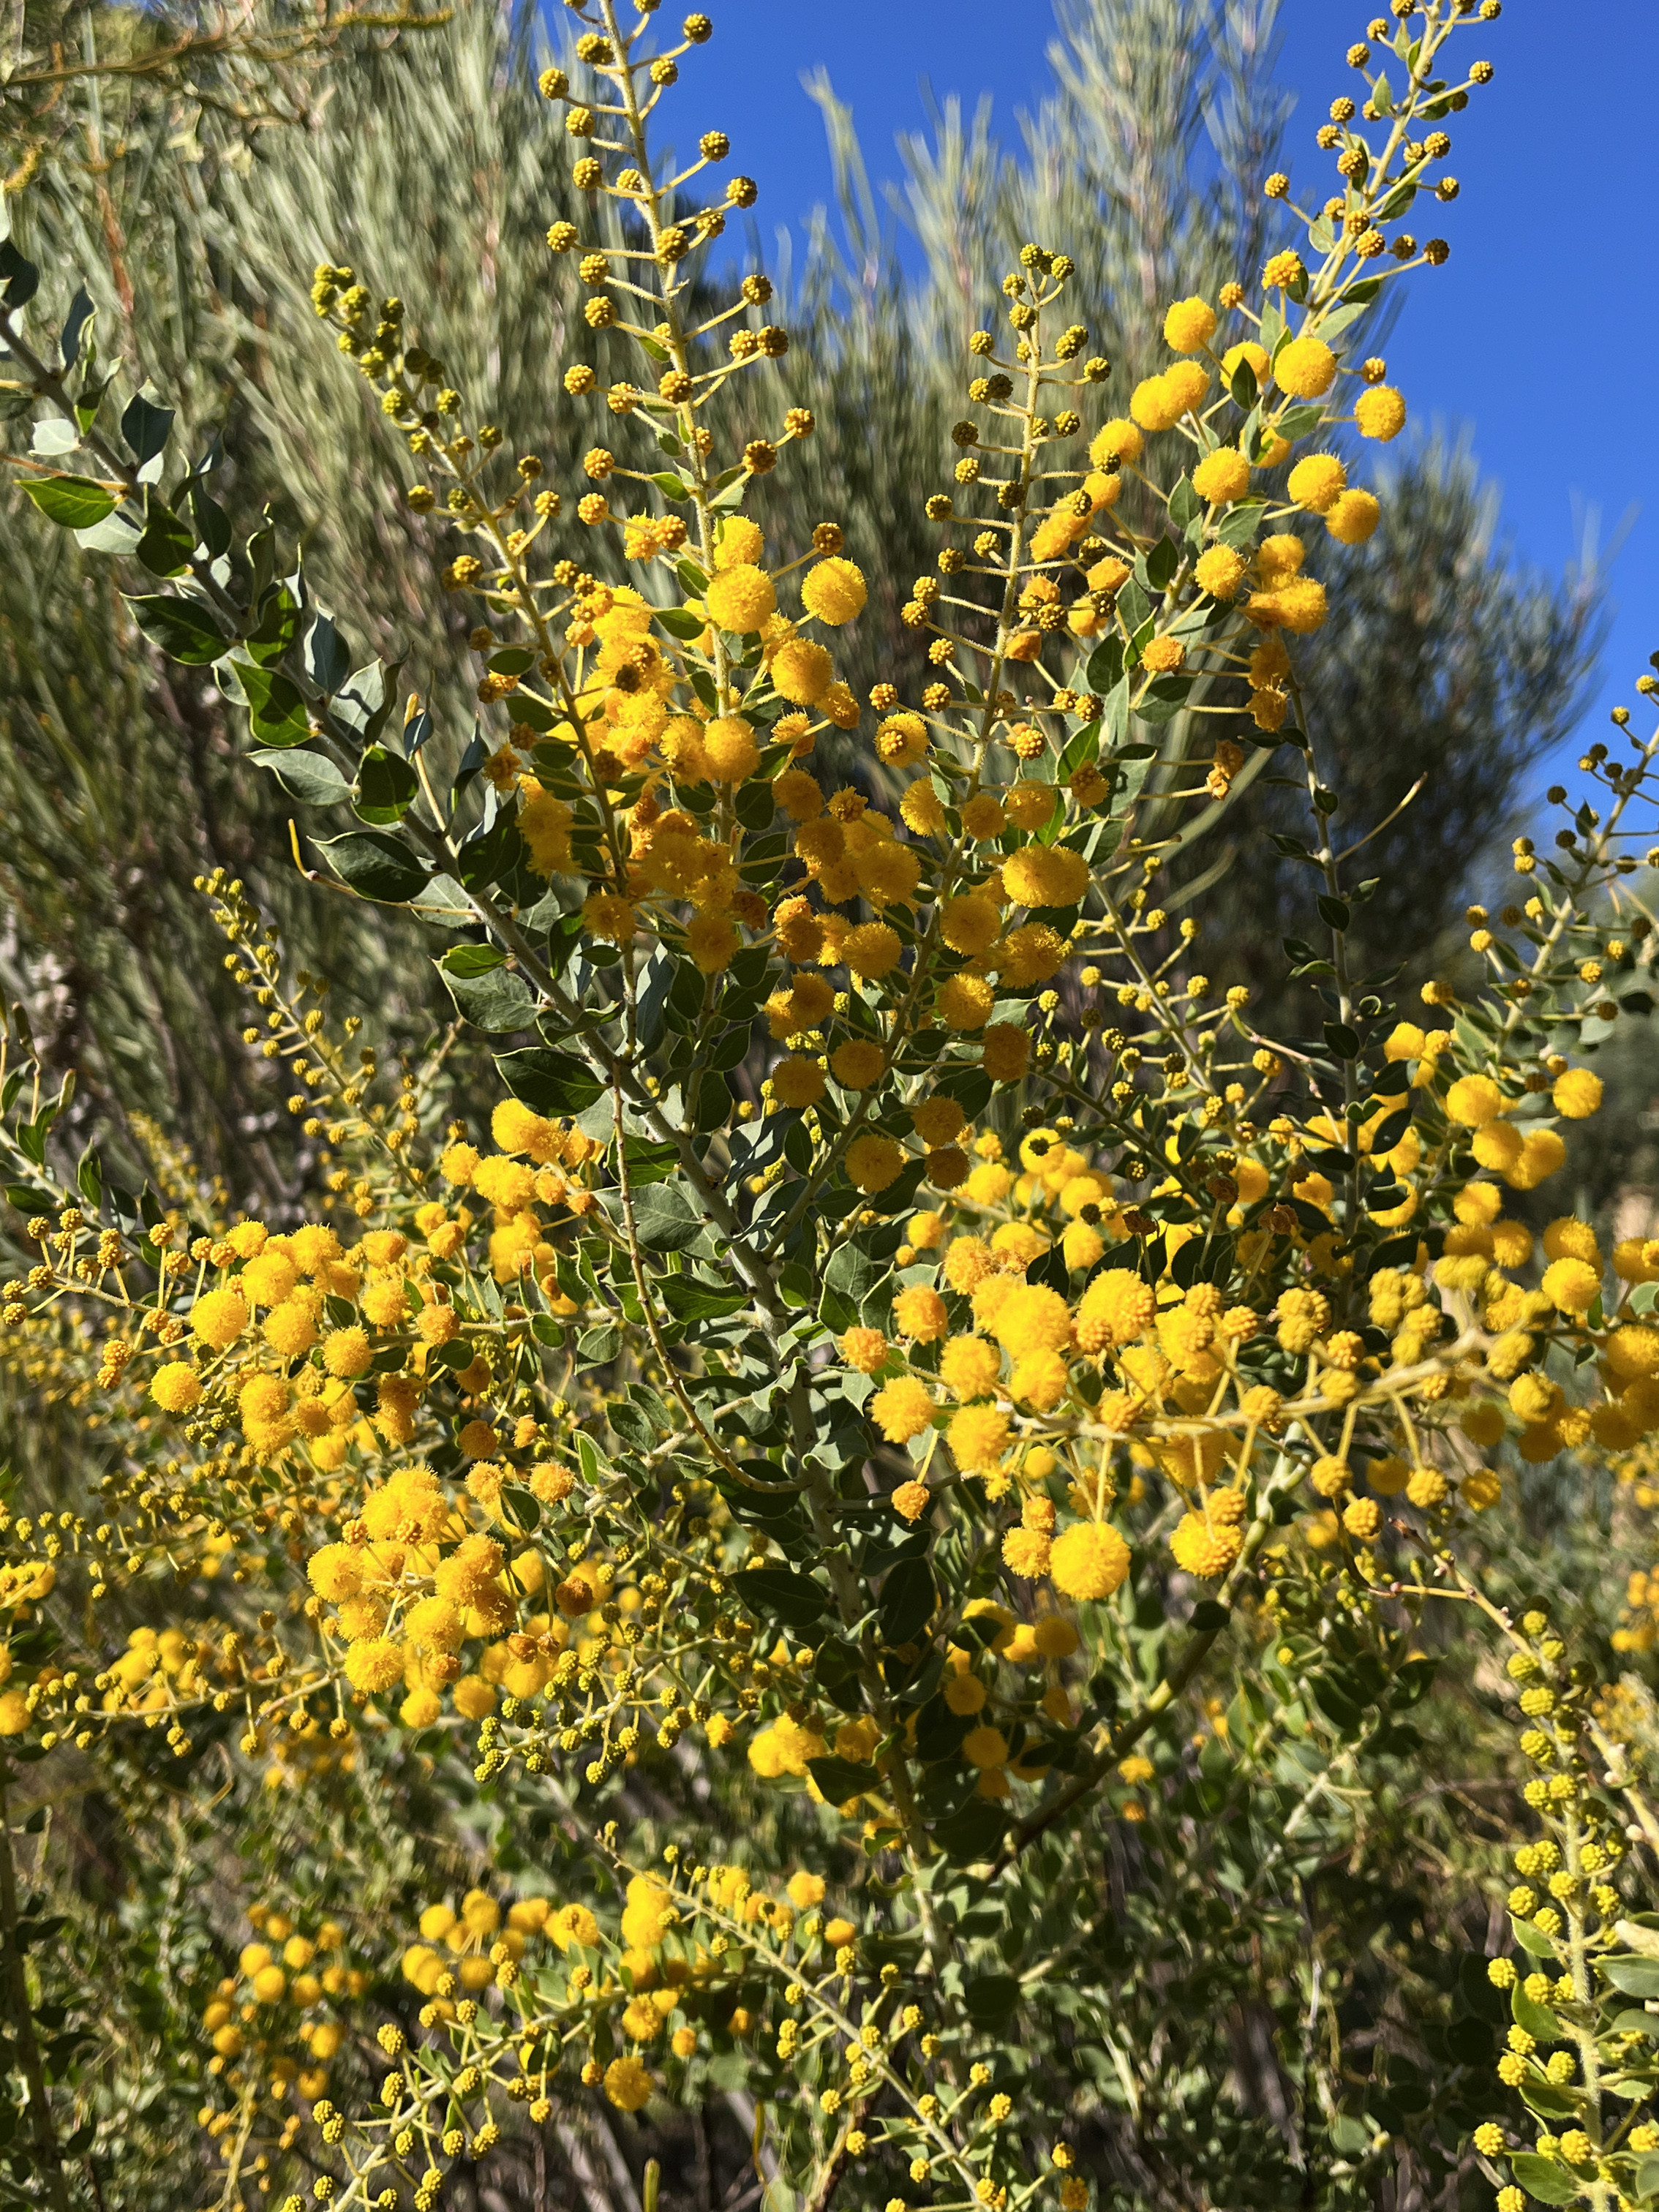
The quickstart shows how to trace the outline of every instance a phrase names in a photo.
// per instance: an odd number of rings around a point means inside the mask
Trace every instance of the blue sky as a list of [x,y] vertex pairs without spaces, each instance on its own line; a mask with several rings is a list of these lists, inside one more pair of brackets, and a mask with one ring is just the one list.
[[[1391,378],[1407,392],[1417,418],[1469,426],[1482,468],[1504,486],[1504,528],[1518,557],[1556,574],[1579,558],[1592,516],[1603,553],[1626,525],[1610,579],[1616,617],[1600,690],[1571,755],[1607,730],[1610,706],[1638,703],[1632,685],[1659,645],[1659,435],[1641,381],[1659,346],[1659,260],[1650,216],[1651,88],[1659,76],[1659,6],[1655,0],[1584,0],[1565,13],[1534,0],[1510,0],[1501,21],[1468,36],[1468,53],[1492,59],[1497,81],[1452,125],[1462,198],[1438,216],[1454,257],[1443,271],[1421,273],[1389,343]],[[718,120],[734,138],[734,163],[760,180],[763,230],[799,222],[831,190],[820,118],[799,80],[821,64],[854,112],[873,178],[896,176],[896,135],[927,127],[923,81],[972,105],[991,91],[1000,136],[1015,140],[1017,112],[1044,90],[1050,15],[1044,0],[845,0],[811,9],[781,0],[717,0],[715,41],[685,71],[699,123]],[[1341,55],[1376,8],[1360,0],[1282,0],[1280,80],[1301,96],[1289,130],[1294,170],[1310,173],[1312,135],[1330,99],[1352,82]]]

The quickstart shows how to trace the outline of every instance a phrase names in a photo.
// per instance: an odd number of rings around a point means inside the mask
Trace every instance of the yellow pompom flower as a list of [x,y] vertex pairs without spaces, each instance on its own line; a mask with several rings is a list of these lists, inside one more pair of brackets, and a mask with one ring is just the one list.
[[382,1637],[351,1643],[345,1656],[344,1672],[354,1688],[371,1694],[385,1691],[404,1680],[405,1663],[403,1645],[395,1639]]
[[1383,385],[1364,391],[1355,404],[1355,422],[1363,437],[1386,443],[1397,436],[1405,425],[1407,414],[1407,404],[1401,392]]
[[1040,1413],[1051,1411],[1064,1398],[1069,1387],[1069,1371],[1066,1360],[1058,1352],[1041,1349],[1017,1359],[1009,1383],[1010,1395],[1021,1404]]
[[1089,449],[1089,460],[1097,470],[1109,470],[1121,462],[1133,465],[1144,454],[1145,442],[1140,431],[1133,422],[1118,418],[1109,421],[1096,433]]
[[939,916],[939,934],[951,949],[970,957],[987,951],[1000,933],[1002,920],[995,900],[980,892],[951,897],[942,903]]
[[825,1087],[825,1075],[816,1060],[797,1054],[778,1062],[770,1073],[774,1095],[782,1106],[801,1109],[814,1103],[823,1096]]
[[299,1281],[299,1272],[286,1250],[264,1250],[246,1263],[238,1280],[238,1288],[256,1305],[275,1305],[288,1298]]
[[585,902],[581,915],[586,929],[592,936],[620,945],[631,941],[638,924],[633,902],[617,894],[602,890],[593,890]]
[[1136,1272],[1115,1267],[1103,1272],[1091,1281],[1079,1306],[1075,1326],[1078,1343],[1083,1351],[1091,1354],[1135,1340],[1151,1324],[1157,1310],[1154,1291]]
[[1052,1545],[1049,1574],[1055,1587],[1066,1595],[1080,1600],[1095,1601],[1111,1595],[1127,1577],[1130,1564],[1130,1550],[1120,1533],[1108,1523],[1079,1522],[1066,1529]]
[[1601,1079],[1588,1069],[1576,1068],[1568,1070],[1555,1080],[1552,1091],[1552,1100],[1559,1113],[1570,1119],[1589,1118],[1598,1110],[1602,1101],[1603,1085]]
[[323,1350],[324,1364],[330,1374],[340,1378],[353,1378],[364,1373],[369,1365],[372,1352],[367,1334],[361,1327],[349,1327],[333,1330],[324,1339]]
[[167,1362],[158,1369],[150,1382],[149,1393],[154,1401],[166,1412],[179,1413],[189,1411],[198,1403],[203,1395],[201,1382],[195,1372],[186,1363]]
[[1208,392],[1211,378],[1209,370],[1198,362],[1188,360],[1175,363],[1164,374],[1164,381],[1177,412],[1176,419],[1197,408]]
[[1173,350],[1187,355],[1200,352],[1208,343],[1218,325],[1217,312],[1203,298],[1195,296],[1174,303],[1166,313],[1164,325],[1164,339]]
[[1223,447],[1209,453],[1192,471],[1192,484],[1198,495],[1210,504],[1218,505],[1231,502],[1243,497],[1249,487],[1250,467],[1243,454],[1234,447]]
[[1009,1755],[1009,1746],[1002,1732],[987,1723],[969,1731],[961,1745],[962,1756],[970,1765],[981,1771],[1000,1769],[1006,1765]]
[[1503,1111],[1503,1095],[1498,1085],[1488,1076],[1473,1074],[1456,1079],[1449,1089],[1445,1107],[1449,1119],[1467,1127],[1479,1128],[1495,1119]]
[[309,1303],[295,1297],[272,1308],[266,1317],[262,1332],[267,1343],[283,1357],[292,1358],[308,1350],[316,1343],[318,1334],[314,1314]]
[[1520,1158],[1504,1171],[1504,1179],[1513,1188],[1530,1190],[1559,1170],[1566,1161],[1565,1144],[1556,1130],[1533,1130],[1524,1137]]
[[996,1082],[1013,1082],[1023,1079],[1030,1061],[1030,1039],[1025,1029],[1004,1022],[986,1028],[981,1042],[981,1061],[987,1073]]
[[946,1439],[958,1468],[964,1473],[992,1473],[1000,1466],[1010,1437],[1010,1417],[993,1407],[970,1406],[963,1407],[951,1417]]
[[928,1427],[936,1407],[924,1383],[914,1376],[897,1376],[884,1385],[870,1401],[870,1415],[889,1443],[903,1443]]
[[959,1399],[970,1400],[994,1395],[1000,1377],[1002,1360],[996,1347],[976,1335],[958,1335],[950,1338],[940,1354],[940,1379]]
[[326,1601],[337,1603],[357,1594],[361,1589],[367,1562],[362,1547],[338,1542],[323,1547],[307,1561],[307,1576],[317,1595]]
[[926,757],[928,747],[927,727],[921,715],[907,710],[885,716],[877,728],[875,744],[878,757],[888,766],[906,766],[920,762]]
[[1335,378],[1337,364],[1335,354],[1321,340],[1311,336],[1291,340],[1279,349],[1273,365],[1273,374],[1280,389],[1295,398],[1310,400],[1322,397],[1329,389]]
[[[422,1684],[410,1692],[398,1706],[398,1720],[404,1728],[415,1730],[429,1727],[441,1717],[442,1703],[435,1690]],[[314,2038],[312,2050],[317,2050]]]
[[560,1907],[551,1915],[547,1923],[547,1932],[560,1950],[564,1953],[572,1948],[592,1948],[597,1945],[599,1934],[599,1924],[592,1911],[581,1905],[570,1904]]
[[750,724],[738,715],[722,716],[708,724],[702,733],[702,751],[709,777],[714,781],[733,785],[745,781],[757,768],[760,756]]
[[1017,1283],[1003,1301],[996,1316],[994,1332],[999,1340],[1016,1360],[1039,1352],[1058,1352],[1066,1348],[1071,1341],[1072,1317],[1065,1299],[1056,1291],[1042,1285]]
[[985,1027],[995,1001],[994,989],[985,977],[969,975],[960,975],[948,979],[939,988],[935,1000],[939,1019],[949,1029],[957,1031],[970,1031]]
[[1607,1364],[1620,1378],[1630,1381],[1659,1372],[1659,1329],[1626,1322],[1613,1329],[1604,1347]]
[[990,793],[980,793],[963,804],[960,816],[963,834],[978,842],[1000,836],[1006,824],[1006,817],[1000,800]]
[[1202,1512],[1185,1513],[1170,1537],[1170,1550],[1178,1565],[1187,1572],[1203,1579],[1217,1579],[1231,1567],[1242,1548],[1243,1533],[1238,1527],[1219,1520],[1206,1521]]
[[718,529],[714,562],[716,571],[726,570],[739,564],[757,563],[763,549],[763,535],[758,525],[747,516],[734,515],[726,518]]
[[1178,421],[1182,411],[1164,374],[1157,374],[1137,384],[1131,396],[1130,412],[1135,422],[1146,430],[1154,432],[1167,430]]
[[191,1310],[191,1327],[197,1339],[212,1349],[222,1349],[236,1340],[248,1322],[249,1309],[240,1292],[231,1287],[209,1291],[197,1300]]
[[1209,548],[1200,556],[1194,567],[1194,578],[1200,589],[1217,599],[1231,599],[1236,596],[1245,576],[1246,565],[1243,555],[1229,546],[1218,545]]
[[616,2108],[630,2113],[641,2110],[650,2099],[653,2086],[653,2076],[641,2060],[630,2055],[614,2058],[605,2069],[604,2084],[605,2097]]
[[1581,1258],[1565,1258],[1554,1261],[1545,1270],[1541,1285],[1542,1291],[1560,1311],[1575,1314],[1585,1313],[1601,1290],[1600,1272]]
[[1002,863],[1001,879],[1005,891],[1014,903],[1030,908],[1074,906],[1084,896],[1090,883],[1090,868],[1082,855],[1066,848],[1032,844],[1021,848]]
[[1266,383],[1271,364],[1267,351],[1255,341],[1246,340],[1234,345],[1222,357],[1222,373],[1230,384],[1240,366],[1249,366],[1259,387]]
[[689,924],[686,934],[687,951],[698,970],[705,975],[720,974],[728,967],[740,944],[736,927],[726,915],[696,915]]
[[1345,544],[1358,544],[1368,541],[1378,527],[1382,513],[1380,503],[1372,493],[1356,488],[1344,492],[1326,514],[1326,525],[1331,535]]
[[1328,514],[1348,487],[1345,465],[1334,455],[1321,453],[1306,456],[1291,469],[1287,482],[1288,496],[1292,502],[1321,515]]
[[889,973],[897,964],[903,948],[896,932],[885,923],[872,922],[859,925],[848,932],[841,945],[842,960],[854,974],[868,980],[878,980]]
[[880,1046],[866,1039],[850,1039],[839,1045],[830,1057],[830,1071],[838,1083],[849,1089],[866,1089],[880,1081],[886,1061]]
[[901,1174],[904,1163],[903,1151],[893,1139],[874,1133],[867,1133],[853,1140],[845,1157],[846,1173],[857,1188],[869,1195],[887,1188]]
[[750,634],[758,630],[775,610],[775,593],[770,577],[761,568],[744,560],[720,570],[710,582],[704,600],[710,619],[721,629],[734,634]]
[[926,1285],[914,1285],[900,1291],[894,1302],[894,1323],[899,1335],[921,1342],[932,1342],[944,1335],[949,1322],[945,1301],[937,1291]]
[[866,604],[867,590],[864,575],[854,561],[840,556],[831,556],[815,564],[804,577],[801,590],[802,605],[809,614],[828,625],[838,627],[854,619]]
[[805,706],[817,705],[825,696],[835,674],[830,653],[821,644],[797,636],[786,641],[771,658],[770,672],[775,690],[792,703]]

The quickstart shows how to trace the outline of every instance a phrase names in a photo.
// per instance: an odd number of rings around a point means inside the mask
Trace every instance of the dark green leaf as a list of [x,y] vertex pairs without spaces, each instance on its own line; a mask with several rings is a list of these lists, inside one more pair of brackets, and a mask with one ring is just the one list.
[[931,1567],[925,1557],[901,1560],[884,1577],[878,1607],[882,1638],[891,1647],[912,1642],[924,1628],[937,1604],[937,1592]]
[[245,641],[248,654],[262,666],[274,665],[290,647],[297,633],[301,610],[287,584],[273,585],[261,602],[258,617]]
[[503,1488],[501,1498],[505,1516],[523,1534],[533,1534],[539,1526],[541,1507],[531,1491],[517,1486]]
[[273,749],[287,749],[304,743],[312,733],[309,714],[302,696],[289,678],[272,670],[233,658],[223,664],[222,672],[230,687],[240,695],[250,713],[250,733],[259,746]]
[[397,839],[379,831],[362,830],[319,842],[338,876],[362,896],[377,902],[404,904],[413,899],[426,885],[428,875],[412,850]]
[[64,527],[80,530],[92,527],[113,512],[118,502],[115,495],[101,483],[75,475],[56,475],[22,480],[21,489],[48,519]]
[[1564,2039],[1565,2033],[1559,2019],[1553,2011],[1528,1996],[1523,1987],[1518,1982],[1510,1993],[1514,2021],[1540,2044],[1550,2044]]
[[33,297],[38,288],[40,272],[38,267],[24,257],[9,238],[0,239],[0,294],[8,307],[15,309],[23,307]]
[[695,1241],[702,1228],[702,1220],[684,1192],[670,1182],[660,1182],[636,1192],[634,1201],[636,1235],[642,1249],[659,1252],[680,1251]]
[[786,1567],[773,1565],[749,1569],[733,1578],[732,1587],[734,1594],[750,1608],[775,1615],[789,1626],[804,1627],[821,1617],[828,1606],[829,1592],[809,1576]]
[[354,810],[362,820],[386,825],[399,819],[416,795],[420,785],[414,768],[402,757],[380,745],[373,744],[362,756],[353,795]]
[[331,694],[345,684],[350,666],[349,650],[331,617],[321,611],[315,612],[301,647],[301,657],[307,675],[324,692]]
[[1510,2162],[1516,2182],[1536,2200],[1547,2204],[1566,2204],[1574,2202],[1581,2193],[1578,2181],[1570,2171],[1555,2160],[1528,2153],[1512,2154]]
[[537,1045],[496,1056],[496,1066],[515,1097],[539,1114],[566,1117],[585,1111],[596,1102],[605,1086],[586,1061],[570,1054]]
[[1644,1999],[1659,1998],[1659,1959],[1626,1956],[1603,1960],[1598,1962],[1604,1978],[1614,1987],[1626,1994]]
[[143,633],[172,659],[185,665],[204,665],[221,658],[228,642],[205,609],[185,599],[170,594],[131,596],[125,600]]
[[306,750],[277,750],[258,749],[248,756],[254,764],[270,770],[289,794],[305,805],[337,804],[349,797],[349,787],[339,770],[325,756]]
[[135,550],[137,559],[156,576],[173,577],[186,572],[196,542],[195,530],[175,514],[150,487],[146,489],[144,527]]
[[680,1322],[687,1322],[726,1316],[740,1310],[749,1302],[749,1293],[741,1289],[729,1290],[705,1285],[684,1275],[663,1276],[658,1286],[663,1302]]
[[477,957],[495,948],[461,946],[447,952],[435,963],[459,1014],[476,1026],[489,1032],[505,1033],[532,1027],[536,1015],[537,1000],[520,975],[506,966],[499,952],[487,965]]
[[140,479],[149,483],[159,480],[161,460],[174,421],[173,410],[158,405],[140,392],[130,402],[121,416],[121,431],[137,463]]
[[1012,1974],[988,1974],[970,1978],[963,1986],[963,1996],[966,2009],[977,2026],[986,2028],[999,2027],[1009,2019],[1020,2001],[1020,1982]]
[[950,1859],[959,1864],[969,1864],[993,1857],[1001,1842],[1006,1825],[1006,1815],[994,1803],[976,1797],[961,1809],[933,1826],[932,1838]]
[[[808,1760],[808,1771],[827,1803],[839,1807],[860,1796],[863,1792],[878,1785],[880,1778],[875,1767],[833,1756],[825,1756]],[[742,1578],[745,1584],[750,1577],[747,1575]]]

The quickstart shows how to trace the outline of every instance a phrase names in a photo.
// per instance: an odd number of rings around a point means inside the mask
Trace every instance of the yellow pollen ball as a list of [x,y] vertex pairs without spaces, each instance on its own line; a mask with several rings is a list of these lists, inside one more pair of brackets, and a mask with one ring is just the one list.
[[239,1291],[228,1288],[210,1291],[197,1300],[191,1311],[191,1327],[198,1340],[213,1349],[221,1349],[233,1342],[248,1323],[248,1307]]
[[1504,1102],[1498,1085],[1489,1077],[1469,1074],[1454,1082],[1448,1091],[1445,1107],[1449,1119],[1467,1127],[1480,1128],[1495,1119],[1502,1112]]
[[169,1362],[159,1368],[151,1380],[150,1396],[165,1412],[179,1413],[188,1411],[201,1401],[202,1385],[194,1370],[184,1362]]
[[1206,346],[1218,327],[1218,314],[1206,301],[1195,295],[1173,304],[1165,313],[1163,335],[1172,349],[1183,354],[1197,353]]
[[1129,1547],[1117,1530],[1106,1523],[1079,1522],[1067,1528],[1053,1544],[1049,1571],[1054,1587],[1067,1596],[1092,1601],[1112,1595],[1127,1577],[1130,1564]]
[[1198,495],[1210,504],[1226,504],[1243,497],[1249,486],[1250,467],[1243,454],[1235,448],[1224,447],[1205,456],[1192,471],[1192,484]]
[[726,716],[711,722],[702,733],[702,748],[709,775],[714,781],[734,785],[750,776],[759,763],[759,751],[750,724],[739,716]]
[[1355,422],[1363,437],[1386,443],[1397,436],[1405,425],[1407,410],[1404,398],[1393,388],[1379,385],[1363,392],[1355,404]]
[[1598,1270],[1582,1259],[1565,1258],[1553,1261],[1544,1272],[1541,1286],[1544,1294],[1560,1311],[1579,1314],[1586,1312],[1601,1291],[1601,1277]]
[[1236,596],[1245,574],[1245,561],[1241,554],[1231,547],[1218,545],[1209,548],[1200,556],[1194,567],[1194,578],[1200,589],[1216,599],[1230,599]]
[[1005,861],[1000,873],[1004,890],[1013,902],[1030,908],[1064,908],[1077,904],[1089,886],[1091,871],[1082,855],[1062,847],[1047,847],[1033,844],[1022,848]]
[[1291,501],[1322,515],[1328,513],[1347,488],[1346,471],[1342,462],[1332,454],[1316,454],[1306,456],[1291,471],[1286,485]]
[[1552,1101],[1559,1113],[1570,1119],[1589,1118],[1598,1110],[1601,1103],[1603,1085],[1601,1079],[1587,1069],[1570,1069],[1556,1079],[1552,1091]]
[[1316,337],[1303,337],[1291,340],[1279,349],[1273,368],[1275,378],[1281,389],[1291,396],[1310,400],[1322,397],[1330,387],[1336,375],[1336,358],[1330,348]]
[[814,565],[804,578],[801,589],[802,604],[808,613],[827,624],[838,627],[852,620],[863,610],[868,594],[863,573],[853,561],[835,556]]
[[710,581],[704,601],[710,617],[721,629],[738,634],[749,634],[758,630],[775,610],[775,592],[769,575],[749,562],[741,562],[722,570]]
[[866,1039],[851,1039],[841,1044],[830,1056],[830,1071],[838,1083],[849,1089],[870,1088],[880,1080],[886,1062],[881,1047]]

